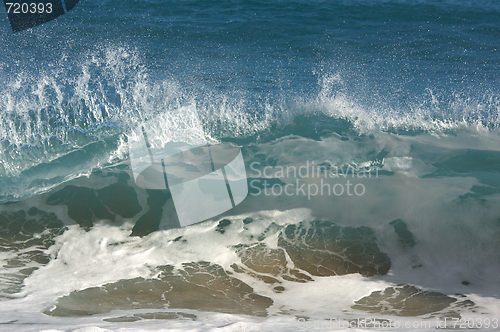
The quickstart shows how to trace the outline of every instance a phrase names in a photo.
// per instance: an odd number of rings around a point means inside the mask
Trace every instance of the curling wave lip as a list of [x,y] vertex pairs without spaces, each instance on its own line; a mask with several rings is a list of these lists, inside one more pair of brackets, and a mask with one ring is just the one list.
[[[177,216],[181,227],[187,226],[210,218],[230,210],[244,200],[248,193],[248,187],[245,166],[241,151],[239,147],[226,143],[211,145],[207,143],[194,145],[180,139],[172,141],[161,147],[151,147],[148,138],[156,134],[148,125],[136,129],[136,137],[144,137],[129,143],[129,153],[135,181],[138,186],[146,189],[163,190],[169,190],[173,200]],[[184,109],[194,122],[185,135],[189,135],[189,131],[202,131],[201,124],[198,119],[194,107]]]

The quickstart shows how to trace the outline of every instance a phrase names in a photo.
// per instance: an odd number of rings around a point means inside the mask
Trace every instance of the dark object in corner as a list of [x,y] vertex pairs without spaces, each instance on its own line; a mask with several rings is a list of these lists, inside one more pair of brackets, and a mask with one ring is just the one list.
[[[5,6],[13,34],[14,33],[29,29],[53,20],[65,14],[76,6],[79,0],[39,0],[35,2],[17,2],[8,0],[4,0]],[[22,6],[25,4],[29,6],[26,7]],[[34,3],[36,7],[31,6]]]

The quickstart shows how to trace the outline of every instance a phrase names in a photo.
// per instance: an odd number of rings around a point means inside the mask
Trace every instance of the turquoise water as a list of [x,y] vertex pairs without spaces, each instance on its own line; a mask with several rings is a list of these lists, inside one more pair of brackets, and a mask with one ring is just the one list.
[[[82,328],[153,330],[172,328],[183,330],[254,329],[288,331],[296,329],[343,330],[344,325],[321,326],[321,321],[366,319],[429,323],[434,327],[446,318],[478,328],[497,329],[500,307],[499,271],[500,125],[499,57],[500,5],[493,1],[429,1],[401,1],[163,1],[81,2],[69,13],[37,28],[12,34],[6,16],[1,20],[0,95],[0,291],[0,330],[68,330]],[[141,188],[135,184],[129,151],[132,128],[151,122],[159,128],[169,128],[149,137],[152,148],[191,134],[189,130],[170,121],[185,108],[194,109],[207,141],[229,143],[241,148],[250,193],[238,206],[203,222],[179,229],[171,212],[172,196],[169,192]]]

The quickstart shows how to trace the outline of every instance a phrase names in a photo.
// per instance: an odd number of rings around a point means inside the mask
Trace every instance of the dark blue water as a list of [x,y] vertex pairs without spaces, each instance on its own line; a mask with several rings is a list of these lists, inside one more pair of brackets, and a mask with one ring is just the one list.
[[[421,1],[414,4],[403,1],[298,1],[256,2],[251,1],[121,2],[119,7],[115,3],[86,1],[69,14],[41,27],[15,35],[9,32],[7,21],[3,21],[2,37],[4,46],[2,65],[5,73],[49,71],[51,66],[62,67],[66,75],[72,75],[83,58],[90,56],[92,51],[110,47],[126,47],[140,53],[141,63],[149,69],[148,74],[157,79],[175,76],[187,89],[204,87],[227,93],[243,93],[250,99],[309,96],[318,90],[318,81],[324,73],[344,71],[348,91],[354,95],[363,94],[366,102],[384,103],[389,107],[408,111],[408,103],[418,103],[428,88],[447,102],[455,94],[478,100],[496,92],[498,71],[499,5],[492,2],[448,1]],[[60,64],[61,57],[70,57],[69,64]]]

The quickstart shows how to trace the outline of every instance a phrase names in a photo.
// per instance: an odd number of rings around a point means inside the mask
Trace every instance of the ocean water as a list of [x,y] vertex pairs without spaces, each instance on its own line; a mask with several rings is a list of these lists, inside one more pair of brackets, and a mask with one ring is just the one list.
[[[500,4],[495,1],[418,0],[286,1],[81,1],[71,12],[36,28],[12,34],[5,12],[0,24],[0,217],[0,331],[417,331],[440,328],[500,330],[500,45]],[[171,213],[173,193],[137,186],[129,149],[134,128],[150,122],[160,129],[148,137],[151,148],[160,147],[181,137],[192,137],[192,127],[171,122],[174,117],[193,120],[194,113],[207,142],[229,144],[240,149],[245,166],[248,194],[242,202],[223,213],[181,229]],[[193,210],[207,202],[192,200]]]

